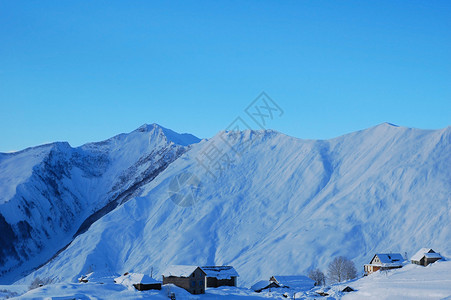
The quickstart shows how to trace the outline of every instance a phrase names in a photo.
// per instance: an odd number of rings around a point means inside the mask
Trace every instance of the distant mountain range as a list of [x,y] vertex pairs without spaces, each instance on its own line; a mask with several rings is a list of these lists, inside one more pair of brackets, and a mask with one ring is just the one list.
[[128,271],[158,274],[169,264],[233,265],[240,274],[239,283],[247,285],[275,274],[305,274],[309,269],[318,267],[324,270],[334,256],[343,255],[354,260],[358,268],[369,261],[375,252],[401,252],[410,255],[421,247],[430,247],[445,254],[451,253],[451,127],[439,130],[423,130],[400,127],[386,123],[329,140],[301,140],[270,130],[231,132],[221,132],[212,138],[201,140],[189,134],[179,134],[155,124],[142,126],[129,134],[122,134],[102,142],[88,144],[73,149],[68,143],[56,143],[30,148],[16,153],[0,153],[0,283],[29,282],[36,276],[72,281],[89,271],[120,273]]

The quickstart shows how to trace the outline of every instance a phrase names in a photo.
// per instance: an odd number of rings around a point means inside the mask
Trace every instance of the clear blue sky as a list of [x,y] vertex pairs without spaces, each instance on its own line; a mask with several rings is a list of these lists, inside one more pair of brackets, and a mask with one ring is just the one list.
[[328,138],[375,125],[386,121],[404,126],[423,128],[442,128],[451,124],[451,1],[167,1],[0,1],[0,151],[4,152],[53,141],[69,141],[72,146],[108,138],[116,134],[133,130],[144,123],[157,123],[179,132],[189,132],[201,137],[210,137],[233,121],[261,91],[265,91],[285,110],[283,116],[270,122],[267,127],[301,138]]

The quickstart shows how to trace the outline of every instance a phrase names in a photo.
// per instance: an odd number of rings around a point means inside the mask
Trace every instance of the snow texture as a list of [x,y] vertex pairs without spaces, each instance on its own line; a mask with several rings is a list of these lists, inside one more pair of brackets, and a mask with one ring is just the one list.
[[231,266],[203,266],[202,269],[207,275],[205,276],[210,277],[214,277],[220,280],[230,279],[233,277],[239,277],[239,276],[235,269]]
[[251,288],[252,290],[257,291],[261,290],[271,285],[272,281],[266,280],[261,280],[252,285]]
[[298,275],[291,275],[287,276],[274,276],[278,284],[282,287],[287,287],[297,291],[308,290],[312,289],[314,287],[315,281],[306,276]]

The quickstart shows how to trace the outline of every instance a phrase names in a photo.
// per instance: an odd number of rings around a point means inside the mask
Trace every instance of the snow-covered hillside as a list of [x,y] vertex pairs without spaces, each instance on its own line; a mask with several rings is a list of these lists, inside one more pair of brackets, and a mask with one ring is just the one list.
[[[375,252],[395,251],[411,255],[421,247],[430,247],[445,254],[451,253],[451,127],[440,130],[423,130],[400,127],[385,123],[378,126],[329,140],[301,140],[273,131],[222,132],[210,139],[201,141],[174,161],[153,180],[142,184],[130,200],[99,219],[85,233],[78,235],[68,247],[50,262],[20,282],[29,282],[35,277],[50,277],[60,281],[72,281],[89,271],[123,273],[128,271],[159,274],[170,264],[220,265],[229,263],[240,273],[239,284],[248,286],[260,279],[268,279],[272,275],[305,274],[309,268],[318,267],[324,269],[334,256],[343,255],[353,259],[360,272]],[[126,155],[118,150],[115,155]]]
[[188,149],[187,145],[200,141],[195,136],[185,134],[181,135],[155,124],[143,126],[128,134],[121,134],[103,142],[87,144],[74,149],[67,143],[55,143],[27,149],[19,152],[0,154],[0,233],[0,282],[5,283],[19,279],[21,275],[46,262],[59,250],[71,242],[74,236],[88,229],[90,224],[133,196],[141,185],[149,182],[173,161]]

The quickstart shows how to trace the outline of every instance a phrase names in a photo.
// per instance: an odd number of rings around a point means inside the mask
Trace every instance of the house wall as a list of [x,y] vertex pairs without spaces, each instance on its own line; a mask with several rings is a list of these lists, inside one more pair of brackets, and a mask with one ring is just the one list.
[[365,274],[367,275],[377,271],[381,269],[381,266],[367,265],[365,265],[364,268]]
[[190,292],[190,287],[189,278],[179,277],[169,276],[171,277],[164,277],[163,275],[163,285],[167,284],[171,284],[170,283],[182,288]]
[[424,258],[424,266],[426,266],[430,264],[435,262],[441,258]]

